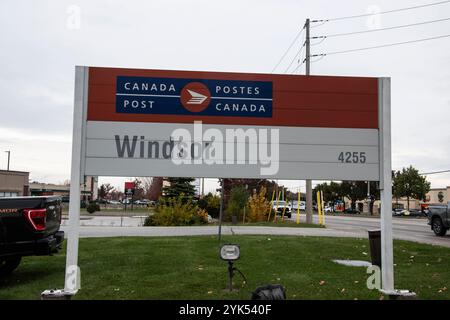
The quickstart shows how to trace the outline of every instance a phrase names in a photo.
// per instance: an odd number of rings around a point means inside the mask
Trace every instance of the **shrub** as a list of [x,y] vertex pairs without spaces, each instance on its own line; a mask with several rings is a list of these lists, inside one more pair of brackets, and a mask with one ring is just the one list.
[[253,194],[250,198],[248,204],[249,208],[249,212],[247,216],[247,220],[251,222],[264,221],[267,219],[267,215],[271,207],[270,202],[266,198],[266,189],[263,185],[260,190],[259,193],[255,192]]
[[239,222],[242,218],[244,209],[246,207],[248,200],[248,193],[246,187],[239,185],[241,186],[236,186],[232,188],[229,201],[228,202],[226,210],[226,217],[230,221],[232,216],[237,216]]
[[89,213],[93,213],[97,211],[100,211],[100,207],[97,203],[93,202],[87,205],[86,210]]
[[198,224],[204,224],[208,222],[206,210],[201,209],[191,201],[187,201],[183,194],[178,197],[176,198],[169,198],[156,207],[155,212],[153,215],[147,217],[143,224],[146,226],[182,226]]
[[214,218],[218,218],[220,213],[220,197],[211,193],[208,193],[207,195],[199,200],[198,205],[201,209],[203,209],[210,215]]

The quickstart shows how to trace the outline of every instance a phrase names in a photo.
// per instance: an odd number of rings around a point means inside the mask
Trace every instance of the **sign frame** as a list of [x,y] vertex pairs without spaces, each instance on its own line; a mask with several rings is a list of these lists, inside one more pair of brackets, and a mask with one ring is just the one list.
[[[72,149],[71,176],[69,216],[69,227],[67,231],[68,236],[65,279],[65,292],[69,295],[75,295],[80,287],[78,261],[79,239],[80,197],[81,187],[85,180],[86,158],[86,132],[88,97],[89,67],[81,66],[75,66],[75,82]],[[393,253],[392,220],[391,157],[391,107],[390,78],[378,78],[378,126],[379,168],[381,208],[381,217],[382,291],[386,293],[394,292]]]

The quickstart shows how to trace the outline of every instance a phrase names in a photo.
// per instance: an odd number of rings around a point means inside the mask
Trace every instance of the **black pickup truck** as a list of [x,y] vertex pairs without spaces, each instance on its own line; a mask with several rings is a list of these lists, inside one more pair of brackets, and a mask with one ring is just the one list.
[[57,196],[42,196],[40,197],[22,197],[0,198],[0,276],[7,275],[16,269],[20,263],[22,256],[39,255],[50,255],[60,249],[64,238],[64,232],[59,230],[62,216],[61,197]]
[[431,227],[431,228],[437,236],[445,236],[446,232],[450,227],[450,202],[447,204],[443,204],[429,205],[427,214],[428,218],[428,223]]

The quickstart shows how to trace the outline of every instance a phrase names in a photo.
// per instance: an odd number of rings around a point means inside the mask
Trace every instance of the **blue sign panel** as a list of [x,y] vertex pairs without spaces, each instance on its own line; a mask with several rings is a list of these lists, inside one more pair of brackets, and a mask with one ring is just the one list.
[[192,79],[117,76],[116,93],[116,113],[146,114],[191,115],[224,116],[255,117],[272,117],[272,82],[260,81]]

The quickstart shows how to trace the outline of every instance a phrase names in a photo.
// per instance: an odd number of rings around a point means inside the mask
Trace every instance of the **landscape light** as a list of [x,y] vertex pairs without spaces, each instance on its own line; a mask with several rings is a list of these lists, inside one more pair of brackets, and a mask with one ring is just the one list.
[[234,275],[234,271],[236,271],[240,273],[244,280],[244,284],[247,282],[245,277],[241,271],[234,267],[233,266],[233,262],[239,259],[240,257],[240,249],[239,245],[231,244],[226,244],[221,247],[220,252],[220,258],[225,261],[228,261],[228,265],[229,285],[229,290],[232,291],[232,280]]
[[221,247],[220,252],[221,259],[227,261],[234,261],[239,259],[240,255],[240,248],[238,245],[230,244],[226,244]]

